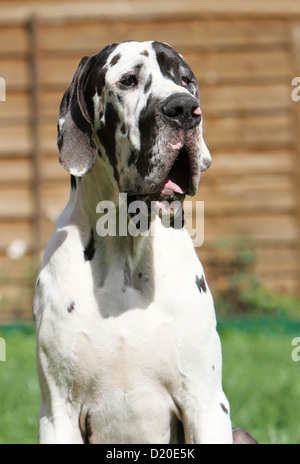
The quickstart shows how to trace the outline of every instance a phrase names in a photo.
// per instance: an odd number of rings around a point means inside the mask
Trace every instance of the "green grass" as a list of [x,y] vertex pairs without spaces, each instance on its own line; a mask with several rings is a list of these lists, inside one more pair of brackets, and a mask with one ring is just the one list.
[[300,337],[300,322],[294,323],[286,321],[249,322],[220,324],[219,332],[221,336],[223,351],[223,386],[231,405],[231,417],[234,425],[247,429],[261,444],[300,444],[300,362],[294,362],[291,355],[294,348],[292,344],[293,337]]
[[[258,440],[262,443],[286,444],[291,443],[300,444],[300,362],[293,362],[291,356],[293,348],[291,344],[294,337],[300,337],[300,323],[292,323],[288,321],[277,321],[257,322],[241,321],[220,323],[219,328],[223,349],[223,379],[224,389],[231,404],[231,415],[234,425],[245,428]],[[0,328],[0,337],[4,338],[6,343],[6,362],[0,362],[0,444],[37,444],[37,419],[40,402],[40,396],[35,364],[35,335],[33,325],[18,327]]]
[[0,337],[4,338],[6,343],[6,362],[0,362],[0,444],[33,444],[37,443],[38,437],[38,429],[37,418],[40,405],[40,395],[35,362],[35,334],[34,329],[31,325],[27,326],[4,328],[0,328]]

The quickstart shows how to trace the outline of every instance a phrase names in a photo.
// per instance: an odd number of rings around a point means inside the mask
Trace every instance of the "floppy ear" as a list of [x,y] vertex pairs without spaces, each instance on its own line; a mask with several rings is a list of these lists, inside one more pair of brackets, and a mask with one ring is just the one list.
[[97,149],[95,141],[93,123],[87,109],[84,93],[86,83],[96,61],[96,57],[84,57],[81,60],[72,82],[69,88],[64,95],[60,108],[58,126],[58,137],[57,142],[59,150],[59,160],[63,167],[73,175],[79,177],[89,172],[94,165],[97,155]]

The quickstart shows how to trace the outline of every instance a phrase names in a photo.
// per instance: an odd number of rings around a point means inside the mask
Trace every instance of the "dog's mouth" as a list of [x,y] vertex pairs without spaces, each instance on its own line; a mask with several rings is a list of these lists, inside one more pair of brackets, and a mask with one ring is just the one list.
[[190,172],[190,168],[189,153],[187,148],[184,145],[179,151],[178,155],[174,163],[160,192],[160,197],[164,200],[168,198],[173,199],[181,199],[183,200],[189,189],[191,173]]
[[141,200],[147,203],[155,202],[160,205],[163,202],[168,202],[170,203],[176,201],[182,203],[185,199],[186,195],[194,195],[195,191],[195,179],[197,176],[196,170],[196,164],[194,167],[193,159],[196,158],[194,151],[194,149],[190,150],[188,144],[183,144],[183,146],[177,149],[177,155],[168,173],[163,181],[155,191],[139,195],[135,194],[129,194],[130,201]]

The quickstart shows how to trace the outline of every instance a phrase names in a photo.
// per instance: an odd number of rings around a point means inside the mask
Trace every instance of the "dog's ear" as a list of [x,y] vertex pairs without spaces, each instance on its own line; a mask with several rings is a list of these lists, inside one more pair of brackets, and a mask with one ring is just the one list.
[[88,112],[87,105],[84,94],[85,86],[96,61],[96,57],[86,57],[82,58],[69,88],[65,93],[60,106],[58,126],[58,137],[57,142],[59,150],[59,159],[64,168],[73,175],[79,177],[89,172],[92,168],[96,160],[97,153],[97,149],[94,136],[94,131],[93,122]]

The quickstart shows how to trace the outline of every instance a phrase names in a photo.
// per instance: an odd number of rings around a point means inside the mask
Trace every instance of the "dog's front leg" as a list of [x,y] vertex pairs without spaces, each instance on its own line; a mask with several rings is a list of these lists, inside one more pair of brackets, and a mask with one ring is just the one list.
[[51,406],[43,400],[42,403],[39,415],[39,444],[83,444],[83,439],[80,431],[79,422],[79,418],[76,411],[72,411],[68,405],[62,402],[54,401]]
[[233,444],[232,427],[229,412],[229,404],[222,390],[215,398],[202,398],[202,402],[199,397],[195,398],[190,397],[183,407],[182,413],[185,437],[185,442],[188,444]]

